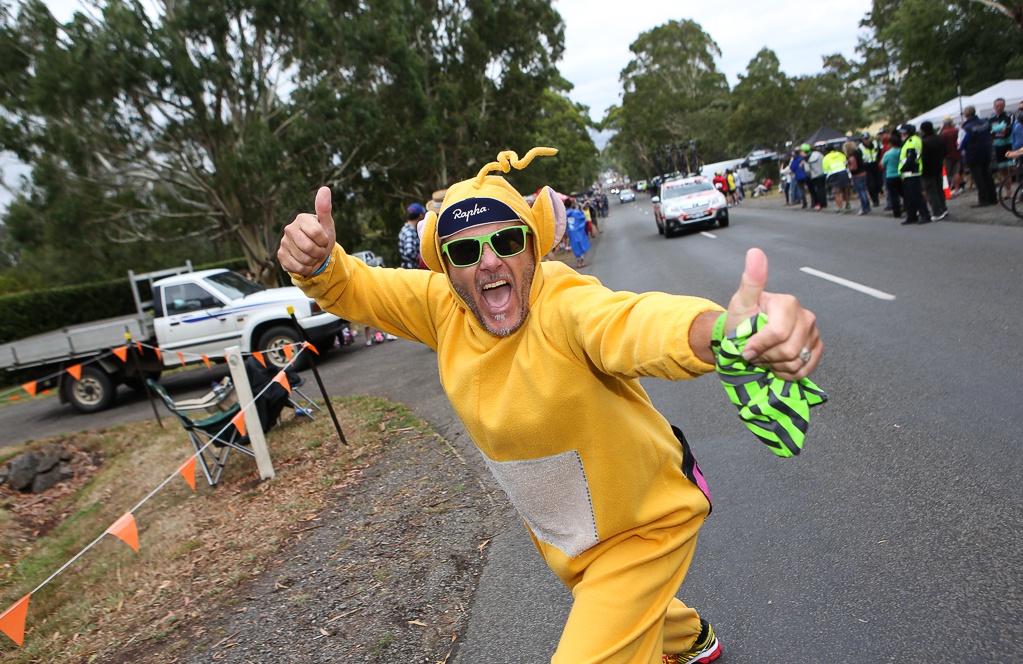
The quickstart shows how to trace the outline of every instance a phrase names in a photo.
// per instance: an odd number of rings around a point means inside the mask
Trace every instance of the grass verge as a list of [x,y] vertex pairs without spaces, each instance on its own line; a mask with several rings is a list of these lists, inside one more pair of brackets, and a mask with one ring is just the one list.
[[75,479],[39,496],[23,495],[0,486],[0,590],[0,611],[4,610],[68,562],[168,477],[173,479],[134,513],[139,528],[139,554],[114,537],[105,537],[30,598],[24,645],[20,648],[0,633],[0,653],[5,663],[102,661],[127,645],[167,637],[177,623],[197,616],[217,602],[219,596],[267,571],[266,561],[317,520],[334,491],[354,480],[389,430],[426,427],[402,405],[367,397],[353,397],[333,402],[349,445],[342,445],[325,411],[314,421],[290,418],[267,436],[277,477],[261,483],[253,458],[233,453],[218,487],[210,488],[199,473],[195,492],[174,472],[193,452],[185,432],[175,425],[160,429],[154,420],[4,448],[0,464],[15,455],[54,442],[75,447],[79,460]]

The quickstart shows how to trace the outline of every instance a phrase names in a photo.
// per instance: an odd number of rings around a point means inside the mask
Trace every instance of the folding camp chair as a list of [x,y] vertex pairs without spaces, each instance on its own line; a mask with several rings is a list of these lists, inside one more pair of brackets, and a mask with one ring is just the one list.
[[[179,421],[187,433],[198,456],[203,472],[210,486],[214,487],[218,484],[229,454],[232,449],[253,457],[254,453],[248,445],[248,438],[241,435],[231,421],[239,413],[240,407],[236,400],[225,409],[219,408],[233,398],[233,388],[228,381],[220,385],[224,389],[215,390],[202,397],[174,402],[163,387],[151,380],[147,380],[150,387],[164,402],[168,409]],[[193,419],[195,415],[201,416]]]
[[[295,382],[290,384],[292,392],[292,397],[289,397],[289,402],[294,411],[296,416],[303,415],[310,418],[311,420],[315,420],[312,410],[322,411],[322,407],[315,403],[312,399],[299,389],[305,382],[301,375],[296,373],[293,377]],[[294,395],[300,397],[305,403],[304,405],[300,404],[295,400]]]

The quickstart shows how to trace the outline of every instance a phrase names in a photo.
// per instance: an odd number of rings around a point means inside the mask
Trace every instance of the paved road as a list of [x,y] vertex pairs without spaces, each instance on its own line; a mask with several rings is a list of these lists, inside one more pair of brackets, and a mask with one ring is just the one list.
[[[1023,333],[1016,304],[1023,299],[1018,256],[1023,229],[947,223],[909,229],[879,215],[862,218],[786,211],[775,206],[733,210],[731,227],[665,240],[656,234],[645,196],[634,204],[612,206],[612,216],[586,270],[615,289],[697,293],[725,302],[737,283],[746,248],[760,245],[771,259],[771,289],[793,292],[817,313],[829,349],[815,377],[833,401],[815,411],[805,453],[797,459],[778,460],[746,431],[712,377],[681,383],[649,380],[645,385],[658,407],[687,433],[711,485],[716,509],[702,530],[696,557],[680,596],[712,621],[725,646],[727,664],[778,662],[1023,662],[1023,539],[1022,445],[1016,416],[1020,411]],[[506,530],[495,535],[465,638],[454,664],[543,662],[549,659],[571,600],[535,554],[517,518],[508,512]],[[351,348],[328,356],[322,371],[332,394],[373,393],[407,403],[467,451],[470,446],[439,389],[432,351],[402,340],[383,346]],[[13,441],[19,417],[29,419],[28,427],[96,428],[104,417],[150,419],[147,403],[136,399],[103,415],[79,416],[49,400],[0,409],[0,430]],[[170,377],[171,391],[201,390],[217,373],[197,372],[193,378]],[[805,267],[895,295],[885,300],[803,271]]]
[[[657,236],[645,197],[633,205],[615,206],[598,254],[587,269],[612,288],[700,293],[724,303],[736,286],[747,247],[762,246],[771,260],[771,289],[793,292],[818,314],[828,347],[825,361],[815,376],[833,400],[814,412],[805,454],[793,460],[777,459],[745,430],[712,377],[681,383],[650,380],[644,384],[661,411],[686,431],[710,483],[717,507],[703,529],[695,560],[679,596],[712,620],[724,644],[727,664],[771,663],[1023,661],[1023,539],[1020,413],[1023,332],[1017,305],[1023,295],[1018,254],[1023,235],[1021,228],[942,223],[903,228],[890,218],[826,215],[769,208],[733,210],[731,227],[667,240]],[[495,543],[458,663],[546,662],[570,603],[512,524],[510,534]],[[801,271],[805,266],[895,295],[895,300],[883,300]]]

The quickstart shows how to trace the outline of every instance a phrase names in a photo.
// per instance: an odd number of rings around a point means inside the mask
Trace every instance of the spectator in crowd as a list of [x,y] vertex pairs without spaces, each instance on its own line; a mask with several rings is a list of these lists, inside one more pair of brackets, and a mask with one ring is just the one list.
[[969,169],[978,193],[978,201],[970,207],[985,207],[998,204],[994,181],[991,172],[991,162],[993,153],[990,124],[977,116],[975,107],[971,105],[965,108],[960,143],[963,161]]
[[882,127],[878,132],[877,138],[882,156],[890,147],[891,140],[893,136],[887,128]]
[[879,206],[879,195],[883,187],[883,174],[880,168],[881,148],[872,138],[869,133],[862,133],[859,148],[862,155],[866,176],[867,193],[874,208]]
[[585,267],[585,254],[590,250],[590,244],[586,228],[586,218],[584,212],[579,209],[577,202],[570,197],[566,202],[566,226],[571,248],[576,258],[576,267]]
[[726,177],[721,171],[717,171],[712,181],[713,185],[728,199],[728,185]]
[[[878,131],[877,138],[879,147],[881,158],[891,149],[893,134],[883,127]],[[887,188],[887,176],[883,173],[884,178],[886,201],[886,205],[883,211],[888,211],[892,210],[892,205],[891,196]],[[901,148],[901,140],[897,133],[893,136],[899,139],[899,143]]]
[[895,218],[900,218],[902,214],[902,185],[899,173],[900,152],[902,145],[901,137],[896,133],[889,139],[889,147],[882,156],[882,165],[886,178],[886,188],[889,204]]
[[933,125],[929,120],[921,123],[920,131],[922,146],[922,183],[932,215],[933,221],[940,221],[946,218],[948,214],[944,191],[942,172],[945,153],[945,143],[943,137],[934,131]]
[[1023,101],[1021,101],[1017,111],[1011,135],[1011,150],[1015,152],[1023,148]]
[[785,206],[789,206],[791,202],[792,173],[789,167],[792,157],[786,156],[781,159],[779,172],[780,186],[785,198]]
[[834,197],[837,208],[836,213],[843,214],[849,206],[847,200],[847,189],[850,183],[845,154],[833,144],[828,146],[828,151],[823,160],[823,167],[825,174],[828,191]]
[[1003,196],[1011,198],[1012,194],[1012,184],[1011,175],[1012,159],[1005,154],[1011,149],[1011,135],[1013,123],[1013,117],[1005,111],[1005,100],[999,97],[993,104],[994,114],[989,120],[994,156],[1003,192]]
[[871,211],[870,200],[867,189],[867,172],[862,153],[856,143],[850,140],[844,143],[843,151],[846,156],[846,166],[861,205],[858,215],[863,216]]
[[963,186],[962,159],[958,145],[959,131],[955,126],[951,117],[946,115],[942,122],[941,136],[945,144],[945,155],[943,163],[943,167],[946,175],[949,179],[951,190],[954,197],[961,193]]
[[419,269],[420,247],[417,226],[419,222],[425,218],[426,209],[418,203],[413,203],[407,207],[407,219],[399,234],[398,240],[400,259],[400,267],[407,269]]
[[795,153],[789,166],[793,176],[792,193],[793,191],[793,204],[801,204],[802,209],[807,209],[807,203],[806,197],[807,191],[807,176],[804,162],[806,156],[801,147]]
[[727,190],[727,197],[729,206],[733,206],[738,204],[738,201],[736,193],[736,185],[734,175],[731,169],[726,169],[725,174]]
[[743,182],[738,168],[733,174],[736,190],[737,202],[742,202],[744,199]]
[[903,141],[903,145],[900,151],[900,160],[899,173],[902,179],[903,193],[906,205],[906,218],[901,224],[906,225],[931,223],[932,219],[924,195],[921,181],[922,171],[922,142],[917,133],[914,125],[908,123],[902,125],[899,130]]
[[823,168],[823,156],[819,150],[814,149],[808,144],[803,144],[801,147],[806,156],[806,170],[808,177],[807,183],[814,210],[820,210],[827,207],[827,197],[825,189],[825,178]]

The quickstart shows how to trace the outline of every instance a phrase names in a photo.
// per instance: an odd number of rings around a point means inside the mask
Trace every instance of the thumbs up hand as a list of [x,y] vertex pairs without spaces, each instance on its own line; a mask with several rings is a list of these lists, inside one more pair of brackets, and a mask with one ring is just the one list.
[[766,255],[758,248],[747,251],[745,267],[739,288],[729,301],[726,322],[726,333],[733,331],[739,323],[762,312],[766,314],[768,323],[746,342],[743,353],[744,358],[772,371],[779,378],[794,381],[808,376],[820,362],[824,347],[815,324],[815,314],[802,307],[793,295],[766,292],[768,264]]
[[334,222],[331,215],[331,190],[327,187],[321,187],[317,192],[315,202],[315,214],[301,213],[285,229],[278,253],[278,259],[283,269],[289,272],[303,276],[311,276],[327,261],[336,241]]

